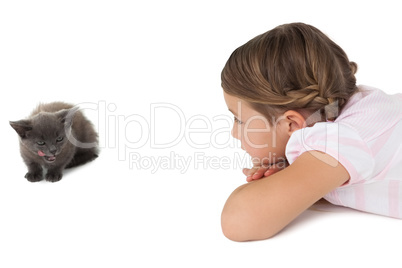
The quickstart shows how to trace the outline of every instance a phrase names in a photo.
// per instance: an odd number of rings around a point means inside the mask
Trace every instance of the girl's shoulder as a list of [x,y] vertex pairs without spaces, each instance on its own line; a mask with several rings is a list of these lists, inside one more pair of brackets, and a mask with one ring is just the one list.
[[400,113],[397,113],[402,111],[402,94],[396,94],[392,95],[388,94],[381,90],[377,88],[372,87],[363,85],[359,85],[357,91],[347,102],[341,111],[339,116],[336,121],[342,121],[351,117],[356,117],[361,116],[366,117],[381,114],[386,114],[388,113],[397,115],[401,117]]
[[370,177],[374,163],[372,156],[370,147],[366,140],[362,138],[359,132],[354,126],[347,123],[333,122],[320,122],[311,127],[303,128],[293,132],[286,146],[286,157],[290,165],[302,154],[309,151],[319,151],[331,156],[337,161],[341,163],[348,171],[351,177],[351,181],[356,182],[362,178]]
[[361,87],[357,93],[351,98],[338,118],[333,122],[321,122],[309,127],[303,128],[293,132],[286,146],[286,156],[290,164],[296,160],[300,155],[307,151],[321,151],[331,156],[345,166],[351,176],[350,182],[357,182],[363,180],[368,180],[373,177],[373,172],[378,174],[378,169],[385,168],[388,164],[387,160],[400,155],[402,152],[399,148],[400,138],[402,135],[402,99],[401,95],[389,95],[378,89],[366,87]]
[[400,121],[402,120],[402,94],[390,95],[379,89],[367,86],[359,86],[357,91],[348,101],[335,122],[351,126],[357,131],[363,140],[370,141],[387,131],[394,126]]

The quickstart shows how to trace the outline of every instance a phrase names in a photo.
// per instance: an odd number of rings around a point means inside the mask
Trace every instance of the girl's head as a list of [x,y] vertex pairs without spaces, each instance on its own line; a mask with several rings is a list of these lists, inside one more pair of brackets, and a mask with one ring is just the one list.
[[[335,120],[346,101],[357,91],[355,75],[357,66],[354,62],[350,62],[344,51],[317,28],[301,23],[292,23],[279,26],[265,33],[254,38],[234,51],[223,69],[221,76],[225,96],[238,99],[249,108],[264,116],[270,128],[276,127],[280,119],[288,111],[295,112],[307,119],[311,115],[320,115],[319,120],[314,116],[314,122],[318,121]],[[271,129],[271,134],[280,134]]]

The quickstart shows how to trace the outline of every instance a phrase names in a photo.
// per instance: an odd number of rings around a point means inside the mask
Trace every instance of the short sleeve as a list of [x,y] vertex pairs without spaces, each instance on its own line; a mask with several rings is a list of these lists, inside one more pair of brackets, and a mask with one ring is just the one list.
[[354,128],[348,125],[336,122],[322,122],[316,124],[312,127],[303,128],[293,132],[286,146],[286,156],[289,163],[292,164],[298,156],[307,151],[319,151],[327,154],[331,156],[341,164],[348,171],[350,178],[347,184],[353,184],[371,178],[374,168],[374,160],[370,150],[367,145],[362,139]]

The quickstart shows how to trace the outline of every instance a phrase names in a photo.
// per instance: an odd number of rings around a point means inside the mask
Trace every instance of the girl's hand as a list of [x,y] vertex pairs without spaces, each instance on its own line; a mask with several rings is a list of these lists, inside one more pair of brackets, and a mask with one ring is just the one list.
[[250,169],[246,168],[243,169],[243,174],[247,176],[246,181],[249,182],[260,179],[266,177],[267,177],[283,169],[288,166],[288,162],[278,162],[280,163],[276,163],[269,166],[264,165],[260,166],[254,166],[254,167]]

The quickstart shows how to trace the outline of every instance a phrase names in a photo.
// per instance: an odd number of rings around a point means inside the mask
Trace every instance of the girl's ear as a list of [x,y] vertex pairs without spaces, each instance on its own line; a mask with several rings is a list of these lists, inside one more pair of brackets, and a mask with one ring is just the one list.
[[306,121],[303,115],[298,112],[293,110],[288,110],[290,111],[286,111],[283,115],[285,121],[287,125],[287,131],[289,135],[289,136],[295,131],[303,128],[307,126]]

